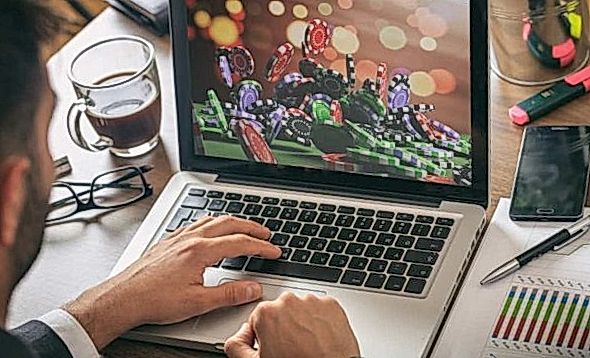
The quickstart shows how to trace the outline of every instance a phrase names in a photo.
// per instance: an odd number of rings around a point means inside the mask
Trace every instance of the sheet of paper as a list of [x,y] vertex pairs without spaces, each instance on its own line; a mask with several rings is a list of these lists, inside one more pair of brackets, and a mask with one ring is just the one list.
[[560,251],[544,255],[509,277],[483,287],[478,282],[492,269],[569,224],[565,223],[540,223],[512,222],[508,215],[510,203],[509,199],[501,199],[473,265],[445,326],[434,352],[434,357],[511,357],[590,357],[590,234],[585,235]]

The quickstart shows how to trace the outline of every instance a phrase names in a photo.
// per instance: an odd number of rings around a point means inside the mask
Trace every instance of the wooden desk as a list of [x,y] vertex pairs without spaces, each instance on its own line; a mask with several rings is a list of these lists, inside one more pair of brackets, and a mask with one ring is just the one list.
[[[49,63],[49,67],[54,87],[59,97],[59,102],[50,132],[50,144],[55,156],[68,154],[74,168],[75,179],[88,179],[101,172],[120,165],[151,163],[157,168],[147,176],[154,186],[156,195],[140,204],[90,220],[49,228],[46,232],[43,249],[33,269],[15,293],[10,310],[9,325],[11,326],[43,314],[76,296],[86,288],[95,285],[106,277],[173,172],[178,171],[178,159],[170,48],[168,39],[155,37],[109,8],[61,50]],[[129,161],[118,159],[106,153],[87,153],[75,147],[67,137],[65,126],[65,115],[69,104],[74,98],[74,93],[66,78],[66,69],[73,56],[83,48],[101,38],[119,34],[134,34],[145,37],[156,45],[161,76],[163,99],[162,145],[145,157]],[[508,107],[538,90],[537,88],[523,88],[510,85],[491,75],[491,106],[492,134],[491,167],[492,197],[488,215],[491,216],[499,198],[510,196],[522,129],[512,125],[507,118]],[[118,340],[108,347],[105,353],[110,357],[213,357],[217,355],[147,344]],[[555,112],[541,124],[587,124],[588,98],[583,98]]]

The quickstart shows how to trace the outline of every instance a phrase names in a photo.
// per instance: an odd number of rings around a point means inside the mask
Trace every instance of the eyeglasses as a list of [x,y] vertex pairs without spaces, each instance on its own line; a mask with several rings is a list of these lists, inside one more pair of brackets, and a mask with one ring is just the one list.
[[[68,218],[80,212],[97,209],[117,209],[131,205],[152,195],[154,190],[151,185],[147,183],[144,174],[152,170],[153,166],[144,166],[140,167],[123,167],[98,175],[90,183],[62,181],[54,183],[51,195],[49,213],[45,222],[52,223]],[[89,189],[79,192],[74,191],[74,187]],[[88,196],[86,200],[81,199]]]

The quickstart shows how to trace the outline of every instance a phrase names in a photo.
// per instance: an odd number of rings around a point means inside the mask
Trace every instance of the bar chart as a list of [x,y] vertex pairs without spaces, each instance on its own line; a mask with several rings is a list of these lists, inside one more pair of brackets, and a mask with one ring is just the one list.
[[513,281],[506,295],[497,318],[491,330],[487,345],[487,357],[504,357],[532,355],[563,357],[590,357],[590,284],[574,280],[528,275],[517,275]]

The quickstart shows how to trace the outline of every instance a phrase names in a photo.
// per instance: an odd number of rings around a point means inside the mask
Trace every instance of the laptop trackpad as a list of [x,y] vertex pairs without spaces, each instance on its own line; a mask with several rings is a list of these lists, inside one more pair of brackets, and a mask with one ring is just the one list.
[[[260,301],[237,307],[230,307],[217,310],[200,317],[195,324],[194,328],[198,336],[207,338],[206,341],[213,343],[223,343],[239,329],[242,323],[247,321],[251,313]],[[293,286],[283,285],[261,284],[263,288],[263,296],[261,301],[269,301],[274,300],[280,296],[283,292],[291,292],[298,296],[302,296],[306,294],[314,294],[320,296],[326,295],[325,291],[303,289]],[[220,279],[219,284],[236,280],[228,279]]]

